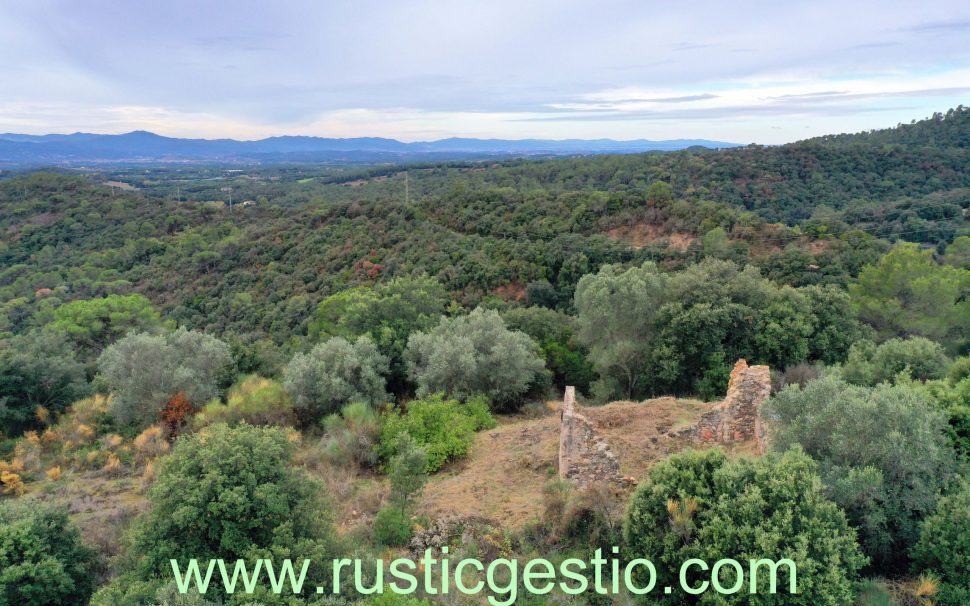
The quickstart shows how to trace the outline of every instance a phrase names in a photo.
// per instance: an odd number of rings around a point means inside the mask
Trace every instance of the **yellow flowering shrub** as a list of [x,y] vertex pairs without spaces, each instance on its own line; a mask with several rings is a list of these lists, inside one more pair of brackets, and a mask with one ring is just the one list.
[[0,484],[2,484],[2,493],[9,495],[20,496],[24,494],[25,490],[25,485],[20,475],[11,471],[3,470],[0,473]]

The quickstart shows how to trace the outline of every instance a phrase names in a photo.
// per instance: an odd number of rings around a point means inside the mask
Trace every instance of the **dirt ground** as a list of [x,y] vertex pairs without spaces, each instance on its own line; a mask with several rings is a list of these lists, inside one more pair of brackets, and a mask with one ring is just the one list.
[[477,434],[475,442],[467,457],[433,476],[425,487],[417,509],[434,517],[446,514],[476,515],[492,519],[509,528],[520,527],[536,516],[541,507],[543,486],[550,480],[557,477],[559,426],[558,414],[539,419],[508,422],[505,418],[497,428]]
[[646,246],[666,240],[669,248],[684,252],[696,238],[691,234],[680,232],[668,233],[659,225],[640,222],[630,225],[622,225],[609,230],[606,234],[609,239],[628,243],[634,250],[638,250]]
[[[447,514],[474,515],[489,518],[510,529],[520,528],[537,517],[542,510],[544,485],[558,476],[559,416],[554,413],[539,419],[503,418],[497,428],[479,434],[468,457],[432,477],[424,490],[417,508],[433,517]],[[684,441],[672,439],[666,435],[669,431],[689,426],[715,405],[694,400],[680,400],[668,397],[638,402],[617,402],[601,407],[579,407],[611,447],[620,462],[622,473],[639,481],[646,475],[653,463],[688,446]],[[750,445],[743,444],[731,450],[738,453],[751,451]]]

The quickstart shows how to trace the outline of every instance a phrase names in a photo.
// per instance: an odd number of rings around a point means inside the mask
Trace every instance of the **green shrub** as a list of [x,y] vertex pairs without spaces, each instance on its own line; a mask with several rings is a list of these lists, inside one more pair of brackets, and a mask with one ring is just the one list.
[[[203,562],[215,558],[252,560],[257,557],[308,559],[321,564],[333,557],[337,544],[330,505],[323,499],[318,485],[302,471],[289,465],[295,446],[287,431],[277,428],[255,427],[244,424],[231,428],[224,424],[216,424],[178,440],[171,454],[160,461],[157,480],[149,492],[150,510],[134,523],[128,540],[129,548],[123,559],[122,574],[107,591],[119,592],[118,587],[144,588],[145,584],[161,586],[171,579],[171,558],[183,564],[193,557]],[[325,582],[326,566],[314,565],[307,577],[313,582]]]
[[447,400],[439,393],[426,398],[408,403],[406,414],[390,413],[384,417],[381,432],[379,451],[383,459],[388,461],[397,454],[401,434],[408,434],[427,454],[428,459],[427,472],[437,471],[448,461],[464,456],[472,445],[476,429],[495,423],[483,408],[480,400],[475,400],[471,408],[456,400]]
[[966,483],[958,492],[940,499],[935,512],[923,521],[919,540],[913,550],[914,567],[918,570],[935,574],[942,582],[939,602],[941,606],[965,606],[970,595],[970,483]]
[[970,357],[965,356],[957,359],[951,364],[947,372],[947,378],[953,383],[957,383],[969,377],[970,377]]
[[725,361],[722,353],[711,355],[706,365],[707,368],[697,382],[695,387],[698,397],[706,401],[713,401],[722,399],[727,390],[730,378],[732,367]]
[[857,600],[854,602],[854,606],[898,606],[892,599],[892,594],[889,587],[883,582],[868,579],[860,583]]
[[379,544],[389,546],[401,546],[406,544],[413,534],[413,525],[409,514],[403,513],[399,507],[389,504],[380,510],[374,520],[374,533],[375,539]]
[[772,448],[780,453],[797,444],[818,462],[828,495],[844,509],[850,521],[860,531],[860,542],[877,571],[901,571],[907,564],[906,554],[917,538],[920,521],[934,510],[937,497],[953,470],[954,453],[946,441],[946,417],[936,409],[924,390],[908,385],[892,386],[885,384],[872,388],[851,385],[834,377],[825,377],[808,383],[803,389],[794,384],[777,393],[766,405],[764,414],[773,422]]
[[390,462],[388,472],[391,488],[390,501],[399,507],[402,513],[407,513],[414,497],[423,487],[427,479],[427,467],[428,459],[426,451],[415,443],[414,439],[407,434],[401,434],[398,440],[397,453]]
[[403,545],[412,537],[412,523],[411,518],[413,497],[420,491],[427,479],[426,469],[428,462],[427,453],[415,444],[413,439],[407,433],[399,435],[397,453],[389,464],[389,476],[391,488],[389,503],[377,514],[374,527],[375,538],[379,544],[394,546]]
[[[724,557],[791,558],[797,565],[798,595],[788,595],[788,580],[783,567],[779,577],[779,595],[768,595],[766,574],[759,577],[760,592],[755,596],[745,592],[718,596],[718,603],[764,605],[781,603],[793,606],[849,603],[857,573],[867,560],[860,552],[843,512],[823,495],[816,464],[805,454],[794,450],[783,455],[730,461],[720,451],[686,452],[674,455],[651,470],[649,480],[639,486],[630,501],[624,525],[625,553],[630,558],[648,554],[657,567],[657,586],[677,586],[681,563],[692,557],[714,562]],[[685,596],[676,594],[657,598],[661,604],[682,604]],[[699,571],[687,581],[695,587],[701,580]],[[729,587],[733,578],[724,578],[721,583]]]
[[[651,469],[649,480],[639,486],[631,499],[624,525],[625,548],[628,555],[650,554],[658,569],[657,585],[676,586],[681,563],[694,556],[711,562],[748,553],[752,557],[773,559],[790,558],[798,565],[798,595],[787,595],[787,579],[783,571],[779,579],[780,594],[760,596],[757,603],[746,592],[719,596],[723,604],[770,604],[805,605],[846,603],[852,595],[852,584],[866,560],[855,541],[855,535],[839,508],[823,495],[816,464],[804,453],[794,450],[779,456],[728,461],[723,453],[716,451],[679,453]],[[680,596],[660,598],[661,603],[679,603]],[[700,580],[700,572],[687,580],[695,587]],[[763,574],[758,584],[766,594],[767,579]],[[730,573],[721,582],[730,587]]]
[[88,394],[84,364],[77,357],[70,343],[61,334],[47,331],[37,331],[7,339],[0,338],[0,433],[11,437],[18,436],[26,430],[39,428],[41,424],[36,415],[39,407],[44,407],[51,414],[60,414],[71,402]]
[[489,400],[484,396],[475,396],[466,401],[463,409],[465,414],[473,419],[475,431],[487,430],[496,427],[496,422],[490,411]]
[[950,442],[954,449],[966,459],[970,459],[970,378],[963,378],[956,382],[946,381],[929,381],[925,383],[912,383],[910,387],[923,391],[948,418],[948,426],[947,431]]
[[885,382],[894,382],[901,373],[912,379],[922,381],[944,377],[950,364],[941,345],[922,337],[913,337],[906,339],[896,338],[877,345],[865,340],[854,343],[849,351],[849,355],[843,367],[843,375],[846,380],[853,384],[872,386]]
[[323,441],[323,447],[326,457],[333,463],[344,466],[355,464],[367,467],[375,465],[378,460],[377,446],[380,433],[380,416],[369,404],[359,402],[345,405],[339,414],[331,415],[324,420],[325,434]]
[[212,401],[196,414],[193,423],[197,428],[218,423],[233,425],[243,422],[253,425],[271,425],[282,426],[291,425],[294,421],[294,414],[291,400],[280,382],[253,375],[243,378],[228,391],[225,405],[218,399]]
[[83,544],[79,531],[69,520],[66,509],[53,508],[36,503],[0,503],[0,606],[70,606],[87,603],[96,583],[96,556],[92,549]]

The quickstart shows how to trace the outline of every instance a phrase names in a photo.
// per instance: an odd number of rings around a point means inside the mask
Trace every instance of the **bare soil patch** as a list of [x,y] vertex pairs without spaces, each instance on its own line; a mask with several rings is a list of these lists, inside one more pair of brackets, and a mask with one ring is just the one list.
[[[543,487],[558,476],[559,420],[558,413],[538,419],[524,419],[520,417],[503,417],[498,428],[478,434],[468,457],[431,477],[418,502],[418,509],[434,517],[453,514],[483,517],[494,520],[509,529],[521,528],[541,515],[543,504]],[[619,460],[622,473],[640,482],[655,462],[689,446],[686,440],[668,437],[668,432],[688,427],[716,404],[666,397],[639,402],[615,402],[605,406],[579,408],[606,440]],[[756,445],[744,443],[731,448],[731,454],[748,454],[756,452]]]

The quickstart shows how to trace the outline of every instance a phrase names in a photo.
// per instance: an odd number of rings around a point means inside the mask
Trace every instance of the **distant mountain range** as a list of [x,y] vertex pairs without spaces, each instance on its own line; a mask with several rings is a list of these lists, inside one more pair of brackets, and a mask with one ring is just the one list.
[[145,131],[135,131],[126,134],[108,135],[81,133],[40,135],[0,134],[0,166],[76,165],[90,163],[161,163],[174,162],[279,163],[305,163],[318,162],[343,163],[410,161],[433,161],[515,156],[540,156],[636,153],[654,151],[673,151],[694,147],[718,148],[737,147],[736,143],[686,139],[653,141],[644,139],[621,141],[607,139],[585,140],[574,139],[560,140],[524,139],[518,140],[451,138],[434,141],[408,143],[386,138],[328,138],[301,136],[282,136],[253,141],[169,138]]

